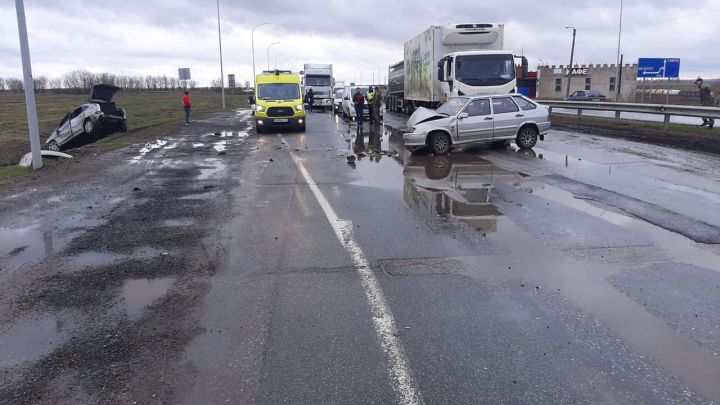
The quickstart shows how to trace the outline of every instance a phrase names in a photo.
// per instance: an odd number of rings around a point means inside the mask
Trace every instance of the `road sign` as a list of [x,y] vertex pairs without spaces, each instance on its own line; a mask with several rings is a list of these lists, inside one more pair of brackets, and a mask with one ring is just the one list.
[[190,68],[178,68],[179,80],[191,80],[191,77]]
[[638,62],[638,78],[678,78],[680,69],[680,59],[674,58],[640,58]]
[[234,88],[236,87],[235,74],[228,74],[228,87],[230,88]]

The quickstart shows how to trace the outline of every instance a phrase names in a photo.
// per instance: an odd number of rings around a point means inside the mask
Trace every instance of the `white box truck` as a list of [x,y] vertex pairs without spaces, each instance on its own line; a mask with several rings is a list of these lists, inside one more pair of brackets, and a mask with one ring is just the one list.
[[389,67],[389,83],[388,108],[394,111],[403,111],[410,113],[419,106],[435,108],[449,97],[461,95],[494,94],[517,92],[514,53],[504,49],[504,24],[461,24],[445,26],[432,26],[419,35],[406,42],[404,46],[404,60]]
[[311,89],[313,90],[314,100],[314,106],[331,109],[333,105],[334,92],[333,89],[334,82],[332,64],[304,64],[303,75],[303,90],[305,95]]

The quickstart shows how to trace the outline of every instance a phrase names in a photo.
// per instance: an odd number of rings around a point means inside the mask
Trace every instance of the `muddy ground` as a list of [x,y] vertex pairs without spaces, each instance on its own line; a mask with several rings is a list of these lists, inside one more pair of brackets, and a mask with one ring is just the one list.
[[610,119],[592,118],[584,117],[580,120],[573,116],[565,116],[554,114],[551,119],[554,128],[591,134],[630,140],[639,142],[698,151],[720,154],[720,126],[710,130],[682,124],[674,124],[669,128],[664,128],[659,123],[624,120],[616,122]]
[[[0,271],[3,285],[14,285],[12,292],[0,298],[3,309],[0,320],[5,325],[15,325],[9,331],[3,327],[10,344],[18,346],[18,357],[0,362],[0,371],[5,376],[0,384],[1,403],[59,403],[96,402],[132,403],[139,398],[154,399],[178,382],[180,370],[167,367],[199,330],[194,311],[208,287],[207,278],[215,272],[215,259],[219,254],[217,246],[206,242],[206,230],[217,226],[229,202],[222,194],[238,185],[233,181],[210,180],[208,175],[227,159],[234,159],[245,152],[225,152],[222,144],[243,141],[245,126],[237,121],[223,121],[219,126],[209,121],[193,123],[192,131],[207,133],[192,142],[179,141],[172,150],[178,157],[187,157],[187,164],[160,165],[147,172],[145,165],[154,163],[142,160],[128,169],[113,171],[111,166],[139,157],[138,147],[87,158],[77,163],[59,165],[39,175],[6,183],[4,193],[15,193],[15,198],[2,200],[3,209],[28,204],[28,218],[17,218],[12,225],[18,232],[5,231],[1,237],[28,237],[27,245],[15,248],[5,265],[7,271],[14,259],[34,263],[13,272]],[[48,335],[47,352],[22,352],[22,340],[45,332],[50,325],[69,332]],[[39,236],[39,241],[28,235],[60,227],[58,234]],[[32,193],[34,182],[54,187]],[[145,312],[134,310],[152,302],[152,307]],[[37,357],[38,361],[29,363],[18,360]],[[46,246],[38,252],[35,245],[44,241]],[[100,179],[95,174],[102,171],[108,174]],[[46,211],[37,209],[44,206],[54,208]],[[162,138],[174,143],[172,135]],[[36,224],[27,229],[25,221]]]

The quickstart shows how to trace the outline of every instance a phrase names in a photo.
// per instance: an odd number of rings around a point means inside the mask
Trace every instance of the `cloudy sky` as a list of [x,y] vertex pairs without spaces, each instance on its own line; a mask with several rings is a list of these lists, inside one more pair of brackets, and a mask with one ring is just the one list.
[[[571,31],[562,27],[577,27],[576,59],[578,63],[614,63],[616,59],[620,0],[599,1],[575,0],[539,1],[428,0],[402,1],[282,1],[278,0],[240,1],[220,0],[225,74],[234,73],[239,81],[252,80],[251,28],[256,24],[270,22],[255,31],[255,57],[258,70],[266,69],[268,43],[281,42],[271,48],[270,65],[299,71],[304,63],[333,63],[336,79],[369,82],[373,76],[386,76],[387,66],[402,59],[403,43],[431,25],[494,22],[505,24],[505,48],[527,55],[532,68],[541,61],[549,65],[569,62]],[[121,1],[25,0],[28,30],[34,74],[55,77],[76,69],[123,74],[158,74],[177,75],[177,67],[190,67],[194,78],[203,86],[220,77],[216,0],[125,0]],[[621,51],[627,64],[641,57],[681,57],[681,76],[687,78],[699,76],[720,78],[720,0],[624,0],[624,10]],[[0,0],[0,77],[22,77],[14,0]]]

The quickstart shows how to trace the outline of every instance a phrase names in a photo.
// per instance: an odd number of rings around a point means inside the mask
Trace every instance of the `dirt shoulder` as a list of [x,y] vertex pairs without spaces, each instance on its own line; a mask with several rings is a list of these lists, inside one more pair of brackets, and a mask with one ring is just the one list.
[[554,128],[610,137],[626,139],[639,142],[712,153],[720,154],[720,128],[709,130],[704,127],[676,124],[672,124],[666,129],[661,123],[627,120],[616,121],[612,119],[583,117],[579,119],[574,116],[564,116],[555,114],[551,116],[551,121]]

